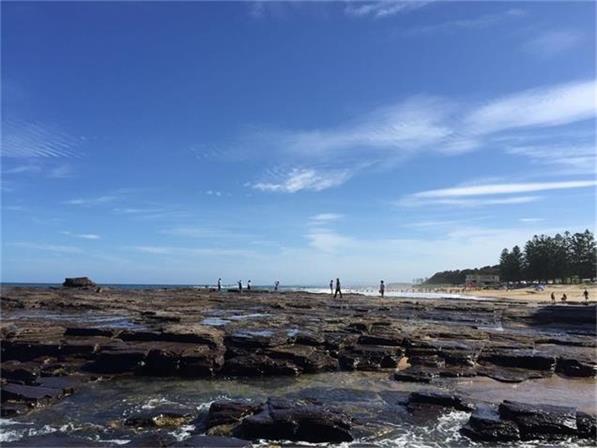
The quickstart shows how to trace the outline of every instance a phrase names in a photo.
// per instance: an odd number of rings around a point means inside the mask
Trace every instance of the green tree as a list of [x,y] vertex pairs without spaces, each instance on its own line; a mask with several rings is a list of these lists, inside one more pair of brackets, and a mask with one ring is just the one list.
[[571,235],[569,253],[571,258],[570,263],[572,272],[581,279],[590,278],[595,278],[597,269],[597,251],[593,233],[588,230],[584,232]]

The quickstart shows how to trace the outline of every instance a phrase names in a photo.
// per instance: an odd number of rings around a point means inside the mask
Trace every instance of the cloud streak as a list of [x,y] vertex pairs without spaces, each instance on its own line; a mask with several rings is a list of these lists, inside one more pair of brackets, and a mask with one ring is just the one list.
[[597,185],[597,181],[593,180],[586,180],[584,181],[546,182],[528,183],[518,183],[496,184],[478,185],[448,188],[419,192],[410,196],[414,198],[446,198],[495,195],[536,192],[552,190],[572,189],[593,187]]
[[341,185],[351,177],[351,173],[347,170],[336,170],[322,171],[311,168],[295,168],[289,171],[284,178],[275,181],[263,182],[259,182],[252,185],[252,188],[262,191],[272,192],[295,193],[301,191],[320,191]]
[[568,30],[558,30],[545,32],[536,37],[525,42],[521,48],[528,53],[543,58],[547,58],[556,56],[566,52],[578,46],[582,41],[583,36],[579,32]]
[[502,12],[491,14],[487,14],[472,18],[448,21],[441,23],[416,27],[407,30],[405,34],[411,36],[430,35],[440,33],[444,33],[461,30],[478,29],[482,29],[494,26],[505,21],[522,17],[526,15],[525,11],[520,9],[513,8]]
[[345,182],[354,172],[383,160],[385,164],[425,152],[433,152],[445,154],[458,154],[479,149],[497,139],[525,130],[545,129],[581,122],[595,117],[595,80],[581,80],[572,82],[527,90],[491,99],[483,103],[460,102],[443,98],[425,95],[414,96],[396,104],[380,108],[333,127],[319,129],[274,131],[263,130],[245,135],[245,143],[275,151],[281,151],[285,157],[298,157],[304,159],[314,159],[319,162],[333,159],[336,165],[359,155],[362,166],[357,170],[328,172],[322,177],[316,170],[295,168],[280,181],[250,184],[254,188],[264,191],[295,192],[303,190],[319,191]]
[[90,240],[98,240],[102,238],[100,236],[96,234],[86,233],[80,234],[82,233],[73,233],[69,231],[63,231],[62,234],[76,238]]
[[3,123],[2,145],[1,156],[9,158],[66,158],[78,156],[77,150],[82,140],[74,137],[62,131],[37,122],[30,122],[15,120],[8,120]]
[[361,2],[359,1],[349,2],[345,9],[345,14],[352,17],[363,18],[367,17],[374,18],[384,18],[412,11],[424,7],[433,1],[410,1],[386,0],[384,1]]

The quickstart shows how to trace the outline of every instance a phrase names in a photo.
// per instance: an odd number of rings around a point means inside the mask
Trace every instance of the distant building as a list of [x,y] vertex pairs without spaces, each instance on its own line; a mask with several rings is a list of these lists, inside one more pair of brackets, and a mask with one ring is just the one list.
[[465,281],[466,285],[471,286],[484,286],[495,285],[500,283],[500,279],[499,275],[474,274],[466,274]]

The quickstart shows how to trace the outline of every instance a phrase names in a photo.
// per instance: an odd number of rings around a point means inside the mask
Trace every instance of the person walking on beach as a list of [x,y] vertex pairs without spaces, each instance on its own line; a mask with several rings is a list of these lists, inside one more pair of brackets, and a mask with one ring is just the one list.
[[567,300],[567,296],[564,292],[561,298],[561,302],[565,303]]
[[238,282],[238,286],[239,292],[242,292],[242,282],[240,279]]
[[385,289],[385,285],[383,280],[381,280],[380,283],[379,292],[382,298],[384,298]]
[[219,278],[217,284],[217,290],[220,291],[221,291],[221,289],[222,283],[221,278]]
[[334,294],[334,299],[339,293],[341,299],[342,297],[341,286],[339,278],[337,278],[336,281],[336,286]]
[[274,291],[278,291],[279,286],[280,282],[278,281],[276,281],[274,285]]
[[585,303],[588,303],[589,297],[589,293],[587,289],[585,289],[583,293],[584,299],[585,299]]
[[554,305],[556,302],[555,294],[553,291],[551,294],[551,300]]
[[333,286],[333,280],[330,280],[329,286],[330,288],[330,294],[333,294],[334,293]]

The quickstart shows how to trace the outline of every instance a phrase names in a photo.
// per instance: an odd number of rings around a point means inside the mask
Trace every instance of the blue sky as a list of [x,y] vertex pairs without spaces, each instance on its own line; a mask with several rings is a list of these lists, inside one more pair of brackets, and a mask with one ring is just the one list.
[[348,284],[411,280],[441,271],[496,263],[501,248],[523,243],[534,234],[595,228],[595,4],[591,2],[435,2],[53,3],[2,3],[2,281],[58,282],[65,276],[87,275],[100,282],[155,283],[203,283],[252,279],[253,283],[317,284],[339,276]]

